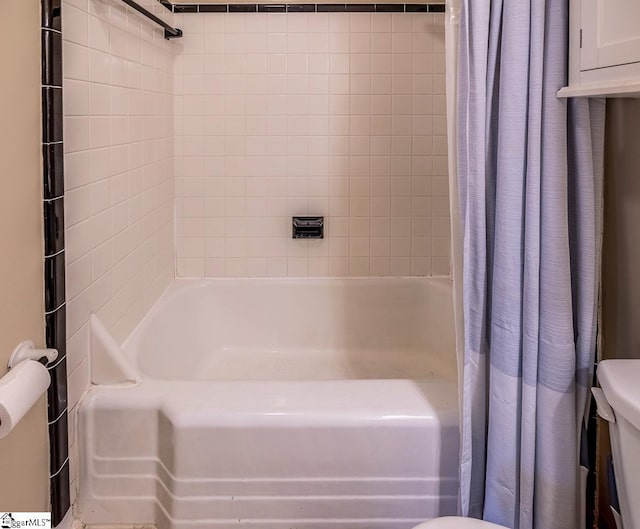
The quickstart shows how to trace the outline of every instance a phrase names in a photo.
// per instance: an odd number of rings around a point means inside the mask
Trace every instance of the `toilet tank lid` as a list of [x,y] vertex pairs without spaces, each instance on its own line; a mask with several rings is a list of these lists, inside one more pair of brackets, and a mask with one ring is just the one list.
[[605,360],[599,363],[597,374],[601,386],[607,400],[617,415],[620,415],[640,430],[640,359],[624,360]]

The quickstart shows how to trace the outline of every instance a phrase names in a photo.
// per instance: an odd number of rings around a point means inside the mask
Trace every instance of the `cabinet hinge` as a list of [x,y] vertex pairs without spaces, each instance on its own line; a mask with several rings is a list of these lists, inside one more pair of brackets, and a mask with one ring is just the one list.
[[583,45],[583,31],[584,30],[580,29],[579,38],[579,43],[580,41],[579,48],[582,49]]

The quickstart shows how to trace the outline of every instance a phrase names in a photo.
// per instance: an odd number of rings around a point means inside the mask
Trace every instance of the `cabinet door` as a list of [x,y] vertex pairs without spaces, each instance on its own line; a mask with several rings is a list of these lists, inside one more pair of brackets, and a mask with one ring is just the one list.
[[581,16],[582,26],[580,64],[581,71],[640,62],[640,0],[582,0],[581,5]]

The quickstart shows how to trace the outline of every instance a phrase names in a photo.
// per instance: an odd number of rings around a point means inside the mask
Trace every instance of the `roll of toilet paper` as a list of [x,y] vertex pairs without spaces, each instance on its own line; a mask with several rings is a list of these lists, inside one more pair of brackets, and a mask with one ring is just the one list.
[[50,383],[50,374],[40,362],[29,360],[21,362],[10,370],[7,374],[0,379],[0,439],[7,436],[47,389]]

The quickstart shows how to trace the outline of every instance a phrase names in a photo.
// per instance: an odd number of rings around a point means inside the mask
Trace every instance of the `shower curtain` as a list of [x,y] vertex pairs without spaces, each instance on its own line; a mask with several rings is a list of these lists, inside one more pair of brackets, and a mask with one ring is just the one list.
[[568,83],[568,0],[460,0],[459,14],[454,3],[449,8],[458,30],[456,97],[448,107],[456,112],[455,130],[457,186],[452,186],[461,225],[453,233],[454,276],[457,263],[462,287],[459,344],[462,359],[461,416],[461,510],[464,515],[481,518],[515,529],[576,529],[579,525],[579,447],[581,428],[594,359],[599,281],[604,120],[604,100],[563,100],[556,97],[557,90]]

